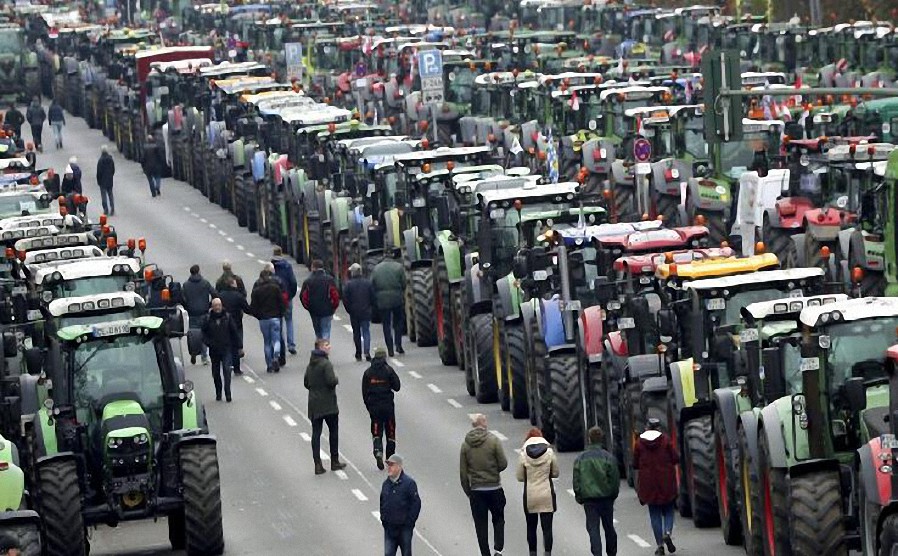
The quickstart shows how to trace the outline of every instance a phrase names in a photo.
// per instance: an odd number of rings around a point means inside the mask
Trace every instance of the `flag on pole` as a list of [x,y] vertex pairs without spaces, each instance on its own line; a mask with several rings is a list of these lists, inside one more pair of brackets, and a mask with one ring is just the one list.
[[617,71],[620,76],[623,76],[625,69],[624,62],[622,54],[620,58],[619,57],[619,62],[617,67]]
[[552,136],[551,130],[549,130],[546,135],[546,162],[548,173],[548,178],[551,183],[558,183],[559,177],[559,163],[557,153]]

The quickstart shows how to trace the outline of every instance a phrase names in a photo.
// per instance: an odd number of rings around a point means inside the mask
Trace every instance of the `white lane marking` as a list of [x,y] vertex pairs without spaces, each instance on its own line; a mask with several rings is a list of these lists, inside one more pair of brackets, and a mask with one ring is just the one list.
[[201,218],[200,221],[200,222],[204,223],[204,224],[208,222],[209,221],[205,218]]
[[363,502],[368,500],[367,496],[359,489],[352,489],[353,494],[358,500]]
[[348,332],[352,332],[352,326],[349,324],[346,324],[342,325],[344,329],[348,331]]
[[189,212],[191,209],[189,207],[185,206],[184,205],[183,210]]
[[420,374],[415,371],[409,371],[409,373],[408,374],[412,377],[416,379],[421,379],[422,377]]
[[300,436],[303,440],[307,442],[311,442],[311,437],[308,433],[304,432],[302,432],[301,431]]
[[434,384],[430,383],[428,383],[427,387],[434,393],[442,393],[442,391],[439,387]]
[[287,424],[287,425],[291,427],[295,427],[298,425],[296,421],[289,415],[285,415],[284,414],[283,419]]
[[338,322],[342,320],[338,315],[333,315],[333,320]]
[[245,247],[241,245],[236,245],[237,249],[242,251],[245,250]]
[[402,367],[406,366],[402,362],[395,358],[391,358],[390,360],[392,364],[393,364],[398,367]]
[[264,397],[268,396],[268,392],[261,388],[256,388],[256,390],[259,395]]
[[234,241],[235,240],[231,237],[227,237],[226,239],[228,242],[233,243]]
[[243,375],[243,380],[249,384],[251,384],[255,383],[255,380],[251,377],[247,375]]
[[627,537],[641,548],[650,548],[651,544],[643,539],[639,535],[633,534],[628,534]]
[[341,470],[336,470],[335,473],[340,479],[345,481],[348,480],[348,476],[345,471]]
[[491,430],[490,432],[497,438],[501,441],[507,441],[508,439],[505,435],[500,432],[496,430]]
[[219,235],[224,236],[228,235],[226,234],[228,233],[224,230],[219,229],[218,231]]
[[457,409],[461,408],[464,406],[454,399],[449,398],[447,401],[451,406]]
[[329,461],[330,460],[330,456],[322,450],[320,452],[320,456],[321,460],[325,461]]
[[575,493],[573,489],[567,489],[568,494],[572,497],[575,497]]
[[264,265],[268,262],[261,259],[257,259],[257,262],[260,264]]
[[281,411],[282,409],[281,405],[277,402],[274,400],[270,400],[269,403],[272,408],[276,411]]
[[248,258],[255,258],[255,256],[254,254],[250,252],[247,252],[245,253]]
[[373,517],[379,521],[380,519],[380,512],[378,511],[372,511],[371,513]]
[[213,223],[209,223],[209,227],[213,229],[215,229],[218,227]]

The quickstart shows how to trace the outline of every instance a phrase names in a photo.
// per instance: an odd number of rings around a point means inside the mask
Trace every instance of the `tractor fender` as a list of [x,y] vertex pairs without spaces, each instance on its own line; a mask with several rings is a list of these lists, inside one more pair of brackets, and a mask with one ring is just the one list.
[[660,393],[662,392],[666,393],[668,389],[668,382],[665,376],[654,376],[642,381],[642,386],[641,393],[644,394]]
[[560,300],[555,299],[541,301],[541,321],[542,325],[541,330],[547,350],[563,346],[566,342]]
[[581,337],[581,345],[587,357],[589,363],[597,363],[601,362],[604,350],[603,341],[603,328],[602,309],[597,306],[591,306],[580,312],[580,324],[579,329]]
[[652,172],[651,176],[654,195],[663,195],[680,197],[681,189],[682,185],[687,184],[689,179],[692,178],[692,171],[691,164],[687,164],[682,161],[677,159],[668,158],[657,161],[651,164],[652,168]]
[[632,187],[634,186],[634,176],[629,173],[621,160],[615,160],[611,165],[611,170],[612,182],[615,187],[622,185]]
[[530,301],[524,302],[520,305],[520,309],[523,326],[528,342],[528,346],[532,344],[532,339],[529,337],[532,324],[535,317],[535,311],[532,300]]
[[749,454],[751,457],[751,461],[757,465],[759,456],[758,437],[758,415],[753,411],[746,411],[741,414],[738,419],[738,426],[742,428],[744,436],[745,436]]
[[833,241],[837,239],[841,226],[840,212],[833,209],[828,210],[825,212],[821,209],[814,208],[806,211],[804,220],[806,233],[819,241]]
[[450,284],[459,282],[461,280],[463,273],[461,265],[461,253],[458,241],[454,241],[450,239],[451,232],[447,231],[440,231],[437,235],[437,241],[444,260],[447,272],[447,276]]
[[806,267],[805,244],[805,234],[803,233],[792,235],[791,238],[795,246],[796,258],[796,267]]
[[879,456],[884,453],[890,454],[891,450],[882,450],[881,438],[877,437],[871,440],[857,450],[857,454],[859,469],[858,478],[864,491],[864,497],[868,504],[883,507],[891,501],[891,474],[879,472],[879,466],[883,463]]
[[52,419],[48,411],[45,407],[41,407],[37,412],[33,414],[34,419],[33,428],[33,432],[35,439],[33,450],[33,455],[35,459],[42,457],[52,456],[59,453],[56,429],[56,420]]
[[[56,461],[72,461],[80,468],[81,467],[78,463],[78,459],[73,452],[69,451],[64,452],[58,452],[53,454],[40,456],[35,458],[35,467],[42,467]],[[39,454],[33,454],[36,456]]]
[[771,468],[784,468],[788,467],[785,442],[783,435],[782,421],[778,410],[775,404],[771,404],[761,409],[761,423],[759,427],[759,440],[761,430],[766,432],[765,436],[767,448],[767,453],[770,459],[769,464]]
[[23,415],[31,415],[36,413],[41,406],[41,402],[38,389],[40,388],[39,381],[39,377],[24,373],[19,376],[20,396],[20,413]]
[[503,320],[508,316],[513,304],[512,299],[512,294],[510,290],[511,285],[508,281],[506,276],[496,280],[496,290],[495,299],[493,305],[493,314],[496,319]]
[[190,435],[181,435],[175,439],[174,446],[179,450],[185,446],[196,445],[217,445],[217,439],[214,435],[208,434],[192,434]]
[[778,205],[774,207],[769,207],[764,209],[762,224],[763,227],[778,228],[788,227],[790,217],[786,217],[785,222],[778,209],[777,208]]
[[330,218],[335,235],[348,230],[349,228],[349,199],[345,197],[335,197],[330,204],[329,210]]
[[23,525],[30,525],[40,528],[40,516],[36,511],[23,509],[0,512],[0,528],[16,527]]
[[628,357],[629,352],[626,338],[622,331],[613,331],[608,333],[606,349],[609,352],[620,357]]
[[690,407],[694,404],[696,400],[694,390],[693,359],[691,358],[684,360],[671,363],[669,367],[675,407],[675,414],[679,415],[683,409]]
[[510,273],[509,275],[498,280],[496,283],[499,299],[501,306],[501,314],[493,311],[497,318],[508,320],[516,320],[520,317],[521,291],[514,283],[515,279]]
[[727,449],[732,451],[738,449],[738,428],[739,414],[738,405],[736,399],[738,392],[727,388],[719,388],[712,391],[712,399],[717,411],[721,418],[720,424],[724,429],[725,436],[727,443]]
[[411,264],[420,259],[417,238],[417,226],[414,226],[409,229],[402,232],[403,239],[404,255],[405,259]]
[[644,355],[636,355],[628,357],[626,361],[627,375],[627,380],[640,381],[645,380],[652,377],[663,376],[657,355],[649,354]]

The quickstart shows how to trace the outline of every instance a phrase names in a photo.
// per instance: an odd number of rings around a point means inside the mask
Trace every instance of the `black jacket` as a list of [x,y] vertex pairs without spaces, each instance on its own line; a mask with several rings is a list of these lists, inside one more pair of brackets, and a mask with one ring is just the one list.
[[110,189],[113,187],[113,179],[115,172],[115,165],[113,157],[107,152],[103,152],[98,160],[96,173],[98,187]]
[[308,278],[304,281],[300,294],[301,303],[311,316],[318,318],[332,316],[335,312],[339,304],[339,294],[334,279],[323,270],[316,270],[310,274]]
[[144,174],[148,176],[161,176],[163,173],[166,166],[166,163],[163,157],[162,151],[159,145],[154,142],[152,143],[147,143],[144,149],[144,159],[142,165]]
[[252,310],[247,301],[246,297],[239,291],[230,287],[218,290],[218,295],[221,300],[224,309],[232,318],[239,329],[242,329],[242,321],[244,313],[252,314]]
[[204,315],[209,312],[212,298],[218,297],[217,292],[213,289],[212,285],[200,275],[191,275],[187,281],[183,284],[182,289],[183,304],[190,317],[199,317]]
[[279,257],[272,258],[272,263],[275,269],[275,274],[279,279],[287,294],[289,299],[293,299],[296,295],[298,286],[295,274],[290,264],[286,259]]
[[42,126],[46,118],[46,113],[42,106],[38,104],[30,104],[26,112],[26,119],[31,126]]
[[223,310],[220,312],[209,311],[209,316],[206,320],[202,328],[204,342],[209,348],[213,356],[223,356],[229,352],[233,347],[239,347],[239,337],[237,328],[233,320],[227,312]]
[[4,122],[19,134],[22,125],[25,123],[25,117],[17,108],[13,107],[6,112],[4,116]]
[[381,521],[384,526],[392,526],[413,527],[418,519],[421,509],[421,502],[416,483],[413,478],[403,471],[399,476],[397,481],[393,482],[389,477],[383,482],[380,498],[380,513]]
[[390,413],[394,412],[394,392],[398,392],[401,386],[400,379],[395,371],[386,361],[384,357],[375,357],[370,366],[364,373],[362,379],[362,396],[366,407],[371,415]]
[[50,105],[47,115],[48,119],[51,124],[56,123],[60,123],[65,124],[65,119],[64,112],[61,106],[55,102]]
[[216,290],[221,291],[229,288],[229,283],[231,279],[235,280],[237,284],[237,290],[245,297],[248,295],[242,278],[230,271],[225,271],[218,279],[215,284]]
[[261,278],[254,284],[251,296],[251,304],[252,313],[257,319],[262,320],[283,317],[285,310],[284,294],[279,284],[272,276],[268,278]]
[[372,318],[372,312],[375,296],[374,288],[370,279],[363,277],[357,277],[349,280],[343,287],[343,303],[346,310],[350,316],[356,319],[369,322]]

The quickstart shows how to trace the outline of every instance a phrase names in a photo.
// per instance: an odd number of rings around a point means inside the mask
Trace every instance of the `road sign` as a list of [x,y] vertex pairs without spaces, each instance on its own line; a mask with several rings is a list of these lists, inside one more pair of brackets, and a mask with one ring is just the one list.
[[742,103],[739,99],[719,98],[720,89],[740,90],[742,84],[739,52],[710,50],[704,53],[702,57],[703,94],[704,102],[704,135],[707,142],[737,141],[742,138]]
[[285,43],[284,45],[287,76],[288,80],[292,80],[294,79],[301,82],[303,78],[302,47],[302,43]]
[[650,159],[652,154],[652,147],[650,142],[643,138],[638,138],[634,141],[633,152],[636,161],[640,162],[644,162]]
[[443,68],[441,52],[438,50],[427,50],[418,53],[418,72],[421,79],[422,97],[422,101],[425,105],[432,104],[439,104],[443,102],[444,95]]

